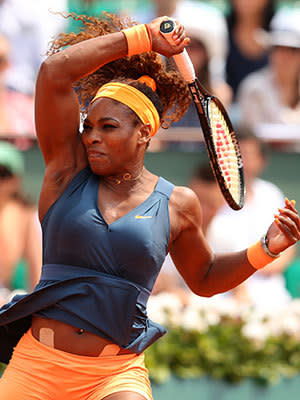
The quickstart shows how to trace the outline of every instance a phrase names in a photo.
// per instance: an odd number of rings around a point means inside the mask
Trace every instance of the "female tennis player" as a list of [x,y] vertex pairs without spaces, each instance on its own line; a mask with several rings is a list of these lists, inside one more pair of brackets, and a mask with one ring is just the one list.
[[[186,187],[175,187],[161,177],[156,176],[144,167],[144,156],[149,142],[160,126],[181,117],[189,104],[188,89],[178,73],[166,71],[157,53],[168,57],[181,52],[188,43],[183,26],[179,24],[174,34],[175,46],[169,45],[159,32],[161,17],[146,25],[126,25],[117,17],[105,15],[101,19],[78,17],[86,27],[78,34],[64,34],[54,41],[51,54],[41,67],[36,85],[36,129],[46,165],[46,170],[39,203],[39,211],[43,232],[43,264],[41,280],[31,294],[16,297],[0,311],[0,359],[9,364],[0,381],[1,400],[27,399],[110,400],[139,400],[152,398],[143,352],[152,343],[165,333],[164,328],[147,318],[146,303],[165,256],[169,250],[178,269],[191,289],[198,295],[209,296],[231,289],[271,261],[300,238],[300,220],[293,201],[286,200],[268,231],[265,239],[238,253],[214,256],[203,235],[201,228],[201,208],[196,195]],[[80,131],[80,103],[86,112],[82,135]]]

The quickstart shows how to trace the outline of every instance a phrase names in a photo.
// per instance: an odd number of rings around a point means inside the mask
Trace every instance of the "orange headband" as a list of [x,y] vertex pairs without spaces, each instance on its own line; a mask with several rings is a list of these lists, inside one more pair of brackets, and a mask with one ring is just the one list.
[[137,89],[129,85],[123,83],[115,82],[111,82],[106,84],[99,88],[95,96],[91,102],[93,102],[97,99],[103,97],[110,98],[118,101],[126,105],[135,112],[140,119],[145,124],[149,123],[151,127],[151,136],[154,136],[158,130],[160,125],[160,120],[159,115],[154,105],[149,98]]

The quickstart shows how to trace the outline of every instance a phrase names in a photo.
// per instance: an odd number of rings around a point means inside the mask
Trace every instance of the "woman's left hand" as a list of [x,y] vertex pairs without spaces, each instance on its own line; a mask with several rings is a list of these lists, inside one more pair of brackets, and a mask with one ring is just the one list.
[[272,253],[277,254],[296,243],[300,238],[300,218],[298,212],[295,207],[295,201],[291,201],[286,198],[284,208],[279,208],[279,213],[275,215],[275,221],[271,225],[267,233],[268,247]]

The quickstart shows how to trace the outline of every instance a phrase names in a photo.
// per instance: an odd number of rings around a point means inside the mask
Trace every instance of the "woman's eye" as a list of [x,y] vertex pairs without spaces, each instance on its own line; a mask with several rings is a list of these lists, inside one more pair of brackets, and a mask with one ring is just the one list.
[[113,125],[109,124],[104,124],[103,127],[103,129],[116,129],[117,127]]
[[91,129],[91,126],[90,126],[86,124],[83,125],[83,130],[85,131]]

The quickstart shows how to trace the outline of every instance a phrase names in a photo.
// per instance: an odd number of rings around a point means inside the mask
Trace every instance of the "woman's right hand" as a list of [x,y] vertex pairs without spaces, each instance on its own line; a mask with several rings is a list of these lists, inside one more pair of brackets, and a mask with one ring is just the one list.
[[161,33],[160,30],[160,26],[162,22],[169,19],[169,18],[165,16],[161,17],[155,19],[148,24],[147,25],[150,31],[152,38],[152,50],[165,56],[168,57],[181,53],[188,44],[189,44],[190,40],[187,36],[183,25],[176,20],[177,26],[173,33],[174,45],[171,45]]

